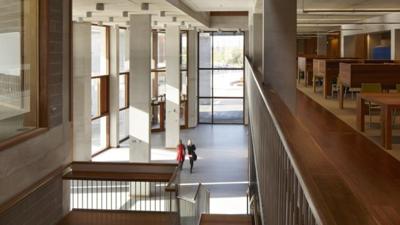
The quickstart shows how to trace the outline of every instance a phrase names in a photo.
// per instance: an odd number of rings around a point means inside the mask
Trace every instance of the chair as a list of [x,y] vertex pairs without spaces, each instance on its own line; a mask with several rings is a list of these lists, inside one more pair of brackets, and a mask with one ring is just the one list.
[[[381,93],[382,91],[382,87],[380,83],[362,83],[360,92],[363,93]],[[370,127],[371,127],[372,121],[372,111],[375,110],[380,110],[380,109],[379,105],[373,104],[371,102],[367,102],[368,106],[369,122]]]

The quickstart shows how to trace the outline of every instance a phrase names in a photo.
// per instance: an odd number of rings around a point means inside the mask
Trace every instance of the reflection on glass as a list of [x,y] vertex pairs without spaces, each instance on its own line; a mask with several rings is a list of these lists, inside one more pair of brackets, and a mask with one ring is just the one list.
[[213,52],[214,68],[243,68],[244,35],[214,35],[213,44],[214,50]]
[[91,114],[92,118],[100,116],[100,79],[96,78],[97,79],[91,79],[91,96],[92,100],[91,107]]
[[165,68],[166,66],[166,59],[165,54],[166,48],[165,50],[166,40],[165,33],[160,33],[159,31],[158,36],[158,51],[157,49],[158,59],[157,68]]
[[199,96],[202,97],[211,97],[212,95],[212,71],[210,70],[200,70],[199,73]]
[[188,33],[184,32],[182,33],[181,34],[181,68],[182,70],[186,70],[187,68],[187,53],[188,49],[187,42],[187,34]]
[[188,92],[187,94],[188,82],[187,71],[181,71],[181,96],[187,96]]
[[127,107],[126,85],[127,81],[127,75],[120,75],[119,78],[119,108],[121,109]]
[[128,136],[129,138],[129,109],[124,109],[126,110],[121,110],[119,113],[119,137],[120,141],[126,139]]
[[25,1],[2,1],[2,5],[3,9],[2,14],[3,19],[0,25],[0,122],[0,141],[7,139],[24,132],[32,130],[38,126],[38,106],[37,108],[38,92],[37,86],[38,80],[38,71],[37,52],[38,54],[37,35],[38,31],[36,22],[38,17],[38,13],[34,7],[29,8],[30,5],[37,5],[36,0],[27,0]]
[[91,32],[91,48],[92,72],[92,76],[106,75],[108,74],[107,67],[108,62],[107,61],[107,36],[106,27],[100,26],[96,26],[92,25]]
[[212,66],[212,37],[210,33],[200,33],[199,36],[199,68],[211,68]]
[[213,117],[214,123],[227,123],[231,124],[238,123],[243,123],[243,99],[237,98],[239,99],[225,99],[215,98],[213,104]]
[[212,99],[210,98],[200,98],[199,101],[199,123],[212,123]]
[[119,55],[120,59],[119,66],[119,70],[121,73],[130,71],[129,70],[129,57],[126,57],[129,55],[129,51],[127,39],[127,33],[126,29],[119,29]]
[[215,70],[214,73],[213,81],[214,95],[216,97],[243,97],[244,93],[244,80],[243,71],[241,70]]
[[107,137],[108,121],[108,117],[106,116],[92,121],[92,155],[97,153],[107,148],[108,143],[107,142]]

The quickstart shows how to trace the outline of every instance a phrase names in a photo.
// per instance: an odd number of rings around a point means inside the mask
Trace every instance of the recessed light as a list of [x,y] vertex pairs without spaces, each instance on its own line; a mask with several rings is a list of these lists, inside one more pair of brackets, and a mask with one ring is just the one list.
[[114,17],[109,17],[109,22],[114,22]]
[[104,22],[100,21],[99,20],[98,25],[102,26],[104,24],[102,23]]
[[177,17],[172,17],[172,21],[175,22],[177,22]]
[[147,11],[148,9],[149,11],[149,3],[141,3],[141,10]]
[[164,11],[160,11],[160,17],[165,17],[166,16],[166,12]]
[[89,11],[87,12],[86,13],[86,17],[91,18],[92,17],[92,13],[93,12]]
[[128,17],[129,16],[129,12],[127,11],[123,11],[122,16],[124,17]]
[[99,11],[104,11],[105,6],[104,3],[96,3],[96,10]]

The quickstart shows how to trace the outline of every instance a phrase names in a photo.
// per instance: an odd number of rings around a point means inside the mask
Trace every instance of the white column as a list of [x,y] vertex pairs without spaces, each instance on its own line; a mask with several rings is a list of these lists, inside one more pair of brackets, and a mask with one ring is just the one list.
[[130,22],[130,68],[129,95],[130,99],[129,114],[129,125],[130,147],[130,162],[150,162],[151,152],[151,126],[150,119],[151,115],[150,106],[150,94],[151,64],[151,15],[131,15]]
[[73,91],[72,89],[73,97],[73,161],[91,161],[91,23],[73,23]]
[[115,26],[110,28],[110,93],[109,97],[110,103],[110,146],[114,148],[119,147],[119,27]]
[[296,82],[295,78],[296,70],[296,44],[297,22],[296,1],[268,0],[264,0],[263,27],[263,34],[264,39],[263,43],[264,57],[263,56],[264,64],[263,72],[264,78],[264,82],[271,86],[279,95],[290,109],[294,112],[296,101]]
[[175,148],[179,142],[180,134],[180,33],[179,26],[175,25],[171,25],[166,28],[166,110],[165,133],[165,148]]
[[197,47],[198,39],[198,32],[194,30],[190,30],[188,34],[188,59],[189,57],[188,64],[188,120],[188,127],[192,128],[196,127],[198,123],[197,119],[198,103],[197,89],[198,87],[198,51]]

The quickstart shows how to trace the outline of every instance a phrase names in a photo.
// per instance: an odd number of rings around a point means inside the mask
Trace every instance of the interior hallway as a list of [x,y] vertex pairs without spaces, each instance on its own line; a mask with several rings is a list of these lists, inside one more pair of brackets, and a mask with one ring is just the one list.
[[[189,171],[189,160],[185,160],[184,167],[181,176],[181,184],[188,185],[200,182],[207,187],[211,194],[210,205],[210,213],[239,214],[246,214],[246,195],[248,180],[248,174],[247,127],[240,125],[199,125],[198,128],[182,130],[181,135],[182,140],[186,143],[190,137],[197,148],[198,159],[195,163],[192,175]],[[152,162],[176,162],[176,149],[164,149],[164,133],[152,133]],[[128,145],[127,141],[121,144],[121,148],[109,150],[99,155],[92,160],[96,161],[128,161],[129,156]]]

